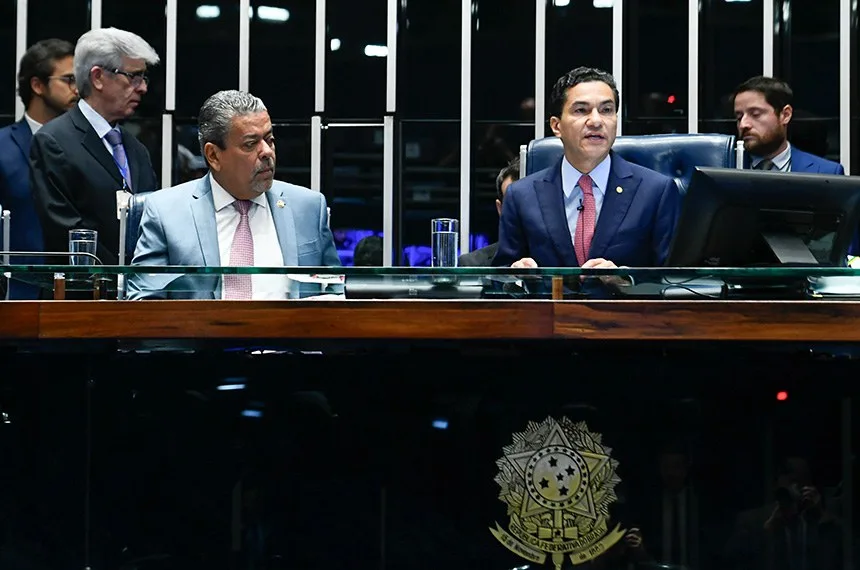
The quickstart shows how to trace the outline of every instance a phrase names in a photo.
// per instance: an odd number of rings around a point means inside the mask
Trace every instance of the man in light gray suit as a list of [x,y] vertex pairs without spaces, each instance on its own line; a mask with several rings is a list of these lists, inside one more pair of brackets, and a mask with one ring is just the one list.
[[[275,144],[270,117],[261,100],[246,92],[222,91],[208,98],[199,112],[199,136],[202,152],[210,171],[204,178],[159,191],[147,197],[132,265],[264,266],[341,266],[328,224],[326,201],[322,194],[308,189],[274,180]],[[137,274],[129,277],[128,294],[130,299],[170,298],[261,299],[281,299],[298,296],[295,284],[292,292],[286,275],[197,275]],[[305,284],[300,293],[310,292]]]

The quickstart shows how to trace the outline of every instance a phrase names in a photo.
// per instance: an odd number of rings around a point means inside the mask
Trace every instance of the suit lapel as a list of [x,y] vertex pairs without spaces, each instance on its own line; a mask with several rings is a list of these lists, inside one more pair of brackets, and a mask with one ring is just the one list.
[[565,210],[561,177],[561,163],[557,162],[557,167],[552,169],[546,178],[535,182],[535,191],[546,229],[551,238],[563,265],[574,267],[578,266]]
[[191,203],[192,216],[194,221],[200,246],[203,256],[204,265],[209,266],[223,265],[220,258],[214,204],[211,192],[210,174],[206,174],[200,181],[193,195],[193,199]]
[[31,130],[25,119],[23,119],[12,125],[11,129],[11,137],[21,151],[25,161],[29,162],[29,153],[32,136]]
[[[628,163],[616,154],[612,153],[610,172],[598,221],[589,251],[589,259],[605,257],[605,253],[611,240],[616,234],[628,210],[640,183],[641,179],[634,175]],[[618,192],[619,187],[622,191]]]
[[294,218],[292,210],[282,191],[275,186],[266,194],[282,253],[283,260],[285,266],[298,266],[298,257],[296,239],[296,231]]
[[122,188],[122,176],[111,155],[89,122],[80,110],[78,106],[74,106],[68,112],[73,123],[79,131],[83,132],[82,145],[111,176],[117,182],[117,189]]
[[810,155],[792,148],[791,159],[791,171],[798,173],[819,173],[820,171]]

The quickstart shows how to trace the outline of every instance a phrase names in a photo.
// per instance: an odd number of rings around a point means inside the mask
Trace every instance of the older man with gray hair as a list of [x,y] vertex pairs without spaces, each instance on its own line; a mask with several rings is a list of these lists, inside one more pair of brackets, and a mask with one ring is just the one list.
[[[267,266],[339,266],[340,262],[328,224],[326,201],[322,194],[309,189],[274,180],[276,163],[275,140],[271,119],[262,101],[248,92],[220,91],[207,99],[198,113],[199,139],[202,153],[209,167],[209,173],[202,178],[160,191],[147,199],[132,265]],[[290,288],[286,275],[258,274],[253,275],[195,276],[136,274],[129,279],[129,298],[283,299],[321,292],[318,285]]]
[[75,48],[74,62],[75,78],[81,101],[64,115],[45,125],[33,138],[30,154],[30,180],[37,211],[42,222],[46,251],[66,251],[68,247],[68,230],[82,228],[98,230],[97,256],[105,264],[117,264],[118,258],[119,226],[116,213],[117,191],[135,192],[156,190],[158,185],[149,154],[144,145],[118,123],[134,114],[148,88],[147,66],[158,64],[159,56],[145,40],[133,33],[113,28],[90,30],[80,37]]

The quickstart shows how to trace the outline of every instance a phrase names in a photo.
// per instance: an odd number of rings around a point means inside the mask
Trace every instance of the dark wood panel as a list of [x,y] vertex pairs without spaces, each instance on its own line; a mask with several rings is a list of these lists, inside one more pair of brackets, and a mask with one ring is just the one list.
[[9,301],[0,303],[0,339],[34,339],[39,337],[39,302],[33,301]]
[[166,301],[131,302],[78,301],[41,303],[41,337],[55,339],[82,338],[154,339],[163,338],[344,338],[461,339],[484,339],[551,338],[553,329],[551,302],[506,303],[473,301],[461,302],[431,301],[318,301],[296,302]]
[[631,340],[642,339],[669,340],[814,341],[860,341],[860,302],[796,301],[710,301],[694,302],[650,301],[596,301],[571,303],[565,302],[555,303],[555,335],[562,338],[581,339]]

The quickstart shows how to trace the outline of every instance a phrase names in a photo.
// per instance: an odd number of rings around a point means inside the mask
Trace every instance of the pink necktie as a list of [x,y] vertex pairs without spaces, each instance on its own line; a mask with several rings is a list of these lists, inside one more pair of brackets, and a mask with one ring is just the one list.
[[[240,214],[239,222],[235,232],[231,248],[229,266],[254,266],[254,246],[249,221],[248,212],[253,202],[246,200],[237,200],[232,204]],[[252,299],[252,274],[231,274],[224,276],[225,299]]]
[[580,212],[575,231],[574,243],[574,247],[577,258],[580,265],[587,261],[591,243],[593,237],[596,221],[596,209],[594,197],[592,180],[589,175],[583,174],[578,183],[583,193],[582,208]]

